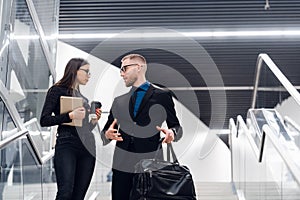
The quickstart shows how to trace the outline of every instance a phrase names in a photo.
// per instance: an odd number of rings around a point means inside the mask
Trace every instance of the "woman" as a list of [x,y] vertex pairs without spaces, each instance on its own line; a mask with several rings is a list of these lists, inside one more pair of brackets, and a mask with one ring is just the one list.
[[[89,186],[93,173],[95,165],[95,142],[92,130],[96,125],[101,115],[101,109],[96,109],[96,118],[89,121],[88,112],[89,114],[90,108],[87,98],[82,95],[79,90],[79,85],[85,85],[88,81],[90,77],[89,67],[90,67],[88,62],[80,58],[72,58],[67,64],[62,78],[48,90],[40,120],[41,126],[51,126],[58,125],[57,136],[54,159],[54,166],[56,175],[58,192],[57,191],[56,200],[83,200]],[[81,97],[83,100],[83,106],[66,113],[60,114],[60,96],[70,96]],[[82,120],[82,127],[65,125],[63,123],[71,122],[73,119]]]

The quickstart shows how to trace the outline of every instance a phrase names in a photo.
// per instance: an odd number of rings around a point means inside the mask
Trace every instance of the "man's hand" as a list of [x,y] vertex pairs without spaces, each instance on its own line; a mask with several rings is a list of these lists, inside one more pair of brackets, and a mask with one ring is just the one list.
[[105,137],[108,139],[119,141],[123,141],[123,138],[119,136],[122,135],[118,132],[119,130],[114,128],[117,123],[117,119],[114,119],[114,120],[107,131],[105,133]]
[[169,129],[164,129],[158,126],[156,126],[157,130],[162,131],[165,135],[165,137],[163,141],[161,142],[166,143],[170,143],[174,140],[175,136],[174,138],[174,134],[173,130]]

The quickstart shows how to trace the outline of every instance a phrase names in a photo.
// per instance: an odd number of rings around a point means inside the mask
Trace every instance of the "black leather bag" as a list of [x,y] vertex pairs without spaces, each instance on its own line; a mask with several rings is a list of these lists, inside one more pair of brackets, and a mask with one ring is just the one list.
[[[157,157],[156,155],[154,159],[144,159],[139,162],[135,165],[135,171],[136,173],[133,180],[133,185],[130,199],[133,200],[196,200],[196,195],[193,181],[192,176],[189,170],[186,166],[180,165],[177,159],[174,151],[170,143],[169,145],[168,143],[167,148],[168,161],[156,159]],[[173,162],[170,162],[170,151],[173,158]],[[162,147],[160,145],[159,149]],[[158,154],[158,150],[156,154]]]

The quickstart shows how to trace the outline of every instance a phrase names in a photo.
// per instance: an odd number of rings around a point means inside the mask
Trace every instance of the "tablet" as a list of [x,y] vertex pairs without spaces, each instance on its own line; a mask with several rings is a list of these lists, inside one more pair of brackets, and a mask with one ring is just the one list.
[[[61,114],[66,113],[72,111],[76,108],[84,106],[83,105],[83,98],[79,97],[61,96],[60,99],[60,112]],[[72,122],[67,123],[63,123],[64,125],[77,126],[82,126],[82,120],[74,119],[73,118]]]

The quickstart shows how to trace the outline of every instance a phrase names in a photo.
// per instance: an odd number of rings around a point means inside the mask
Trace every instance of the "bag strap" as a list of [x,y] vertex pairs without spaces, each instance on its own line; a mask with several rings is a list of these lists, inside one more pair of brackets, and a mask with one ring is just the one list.
[[177,157],[173,148],[172,143],[168,143],[167,146],[167,161],[171,161],[170,156],[170,152],[172,154],[173,162],[175,163],[179,163]]
[[[167,143],[167,161],[171,162],[171,156],[172,154],[172,158],[174,163],[178,163],[179,164],[177,157],[173,148],[172,143]],[[154,159],[157,159],[159,154],[159,150],[162,149],[162,142],[164,139],[165,138],[162,138],[159,140],[159,144],[157,149],[156,152]]]

